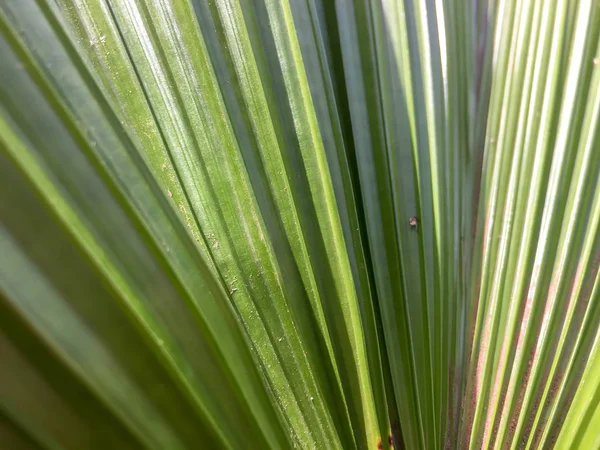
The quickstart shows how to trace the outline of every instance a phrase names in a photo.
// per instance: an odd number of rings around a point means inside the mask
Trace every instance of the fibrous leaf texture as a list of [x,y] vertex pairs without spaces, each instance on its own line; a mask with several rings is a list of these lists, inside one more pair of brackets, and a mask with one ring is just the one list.
[[599,449],[600,440],[600,3],[595,0],[0,0],[0,448],[5,449],[425,449]]

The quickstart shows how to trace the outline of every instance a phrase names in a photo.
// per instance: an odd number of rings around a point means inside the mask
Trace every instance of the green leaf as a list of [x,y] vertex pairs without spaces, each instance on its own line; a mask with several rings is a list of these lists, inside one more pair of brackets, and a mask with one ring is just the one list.
[[[78,416],[80,409],[101,410],[100,425],[108,413],[121,424],[115,431],[126,430],[140,446],[156,448],[186,448],[199,440],[219,446],[273,446],[287,445],[287,438],[264,389],[240,327],[222,289],[153,178],[80,59],[75,54],[51,11],[25,2],[3,11],[2,70],[2,207],[2,306],[24,324],[6,335],[5,349],[20,361],[30,339],[38,341],[39,352],[24,353],[34,360],[55,354],[60,370],[73,372],[76,389],[95,401],[89,405],[85,398],[65,403],[65,414]],[[34,405],[20,397],[14,385],[18,378],[2,384],[3,393],[14,395],[11,408],[34,407],[39,418],[38,427],[48,426],[43,412],[52,406],[52,399]],[[30,381],[46,390],[62,389],[63,379],[50,375]],[[61,429],[44,430],[62,446],[78,447],[77,443],[62,442]],[[35,56],[24,47],[25,39],[38,36]],[[32,31],[32,36],[17,36],[10,25]],[[26,384],[20,390],[27,395]]]
[[594,0],[25,0],[0,3],[0,359],[7,370],[0,370],[0,442],[12,449],[154,448],[311,449],[569,448],[586,450],[598,447],[600,284],[600,9]]
[[475,281],[477,290],[473,293],[478,312],[470,366],[470,390],[474,398],[463,422],[463,438],[470,432],[470,448],[547,448],[562,430],[569,433],[567,426],[561,427],[566,411],[578,411],[581,407],[572,396],[579,386],[582,368],[586,366],[591,336],[587,330],[596,314],[589,282],[597,276],[598,228],[598,204],[593,200],[598,194],[597,109],[599,100],[597,87],[598,9],[590,2],[582,1],[571,11],[569,2],[525,2],[518,10],[513,3],[496,5],[496,43],[494,47],[497,81],[493,79],[486,137],[486,159],[483,170],[489,172],[484,182],[479,225],[481,270]]

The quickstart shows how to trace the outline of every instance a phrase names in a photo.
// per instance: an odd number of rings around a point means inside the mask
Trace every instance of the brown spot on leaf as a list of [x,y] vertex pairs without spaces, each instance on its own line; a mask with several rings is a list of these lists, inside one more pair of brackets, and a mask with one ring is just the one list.
[[416,229],[418,225],[418,218],[415,216],[413,216],[409,218],[409,224],[411,228]]

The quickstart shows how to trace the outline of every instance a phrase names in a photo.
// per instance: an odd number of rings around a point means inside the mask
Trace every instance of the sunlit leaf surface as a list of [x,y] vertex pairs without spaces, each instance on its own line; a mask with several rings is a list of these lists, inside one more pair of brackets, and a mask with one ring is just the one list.
[[600,2],[585,0],[0,0],[0,449],[259,449],[597,449],[600,443]]

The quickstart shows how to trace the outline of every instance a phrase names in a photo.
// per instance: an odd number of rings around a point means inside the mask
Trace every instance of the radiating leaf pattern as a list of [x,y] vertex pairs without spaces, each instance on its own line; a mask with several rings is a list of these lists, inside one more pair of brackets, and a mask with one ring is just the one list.
[[353,449],[599,448],[600,244],[600,3],[592,0],[4,0],[0,4],[0,361],[0,448],[98,449],[112,448]]
[[[493,5],[496,33],[490,47],[492,66],[491,96],[487,126],[476,253],[481,264],[473,278],[476,321],[469,367],[468,396],[462,438],[472,448],[547,448],[553,446],[559,433],[583,434],[588,424],[580,421],[576,426],[560,426],[567,415],[580,414],[586,402],[572,401],[587,361],[593,362],[591,351],[598,325],[593,286],[598,275],[599,236],[598,215],[600,144],[598,115],[600,102],[598,57],[600,32],[600,8],[597,2],[532,2],[515,7],[510,3]],[[581,446],[576,440],[564,441],[556,448],[597,448],[598,443]]]

